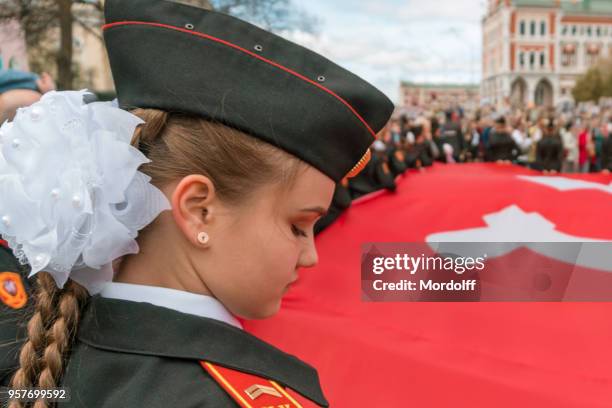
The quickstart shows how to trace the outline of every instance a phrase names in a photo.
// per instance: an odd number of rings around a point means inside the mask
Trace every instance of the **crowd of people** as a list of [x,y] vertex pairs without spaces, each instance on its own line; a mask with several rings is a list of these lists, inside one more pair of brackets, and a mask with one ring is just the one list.
[[[391,120],[374,148],[379,154],[401,152],[408,167],[426,166],[435,161],[454,163],[481,161],[513,163],[548,173],[597,172],[610,172],[612,168],[612,140],[609,136],[612,131],[612,109],[590,108],[561,113],[540,109],[509,112],[505,115],[490,113],[483,109],[468,116],[459,108],[423,115],[412,118],[404,116]],[[394,160],[386,158],[389,165]]]
[[437,162],[452,164],[471,162],[490,162],[521,165],[547,174],[600,172],[609,173],[612,169],[612,108],[591,105],[566,112],[560,112],[539,108],[513,111],[501,114],[485,108],[468,115],[459,107],[442,111],[399,116],[390,120],[371,147],[371,160],[360,174],[353,178],[344,180],[338,184],[329,213],[319,221],[315,229],[316,234],[329,225],[359,197],[380,190],[395,191],[397,176],[409,169],[423,170]]

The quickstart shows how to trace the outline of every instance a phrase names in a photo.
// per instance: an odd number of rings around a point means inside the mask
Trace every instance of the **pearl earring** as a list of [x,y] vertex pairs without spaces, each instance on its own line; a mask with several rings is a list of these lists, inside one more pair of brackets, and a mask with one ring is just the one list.
[[206,232],[202,231],[203,232],[199,232],[197,237],[198,241],[202,244],[206,244],[209,240],[209,236]]

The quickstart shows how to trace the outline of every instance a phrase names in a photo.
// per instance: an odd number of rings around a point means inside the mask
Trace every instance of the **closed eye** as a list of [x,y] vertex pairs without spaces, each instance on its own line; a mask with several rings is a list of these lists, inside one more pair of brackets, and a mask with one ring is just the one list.
[[308,237],[308,235],[302,230],[298,228],[294,225],[292,225],[292,232],[297,236]]

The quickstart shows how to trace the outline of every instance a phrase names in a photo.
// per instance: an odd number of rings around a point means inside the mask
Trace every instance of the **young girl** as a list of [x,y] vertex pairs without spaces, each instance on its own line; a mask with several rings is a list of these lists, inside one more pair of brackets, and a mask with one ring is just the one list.
[[[318,263],[312,226],[328,209],[337,181],[356,175],[368,161],[369,146],[391,115],[393,104],[370,84],[315,53],[230,16],[163,0],[106,0],[104,36],[121,109],[105,102],[82,103],[85,92],[51,92],[2,127],[2,150],[4,163],[0,163],[0,231],[22,263],[30,265],[30,280],[11,284],[34,285],[26,307],[5,302],[0,330],[0,382],[16,391],[36,387],[40,397],[13,398],[9,404],[13,408],[35,401],[35,407],[49,406],[58,401],[65,407],[278,407],[327,406],[315,368],[242,331],[240,320],[266,318],[278,312],[282,297],[305,269]],[[70,395],[39,394],[54,389]]]

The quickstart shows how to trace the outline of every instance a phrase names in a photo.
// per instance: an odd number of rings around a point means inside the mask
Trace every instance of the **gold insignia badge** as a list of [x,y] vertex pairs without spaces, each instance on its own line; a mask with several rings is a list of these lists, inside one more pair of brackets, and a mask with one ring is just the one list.
[[245,389],[245,393],[253,400],[254,400],[264,394],[265,394],[277,397],[282,398],[282,396],[275,388],[267,386],[259,385],[260,384],[255,384]]

